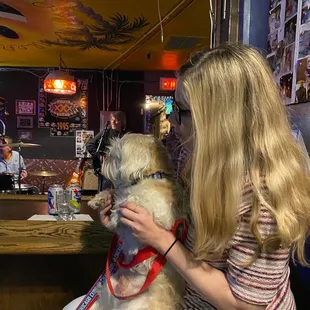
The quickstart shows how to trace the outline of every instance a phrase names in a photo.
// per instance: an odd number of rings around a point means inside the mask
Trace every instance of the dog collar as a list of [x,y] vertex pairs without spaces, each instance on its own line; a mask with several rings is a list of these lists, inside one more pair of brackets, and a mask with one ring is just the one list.
[[160,172],[158,172],[145,176],[142,177],[144,178],[134,180],[131,184],[132,186],[137,184],[137,183],[143,179],[163,179],[168,177],[168,175],[164,173]]

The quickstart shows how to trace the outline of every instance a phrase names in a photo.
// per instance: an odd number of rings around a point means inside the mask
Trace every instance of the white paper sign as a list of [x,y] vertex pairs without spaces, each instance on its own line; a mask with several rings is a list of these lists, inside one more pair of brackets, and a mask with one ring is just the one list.
[[86,145],[90,139],[92,139],[94,136],[94,131],[90,130],[76,130],[75,141],[75,149],[76,155],[74,155],[78,158],[91,158],[91,156],[86,150]]

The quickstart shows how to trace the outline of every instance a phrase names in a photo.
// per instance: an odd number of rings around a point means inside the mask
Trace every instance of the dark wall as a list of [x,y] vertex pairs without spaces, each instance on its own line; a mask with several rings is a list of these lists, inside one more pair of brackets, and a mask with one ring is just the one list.
[[[0,95],[8,100],[8,111],[10,114],[7,119],[7,135],[11,136],[15,142],[18,136],[18,129],[16,128],[15,99],[25,99],[34,100],[38,103],[39,78],[28,72],[22,71],[0,71]],[[25,158],[69,159],[74,159],[75,153],[75,137],[50,137],[50,129],[37,128],[37,115],[34,116],[33,143],[38,143],[42,147],[34,148],[25,148],[22,153]],[[143,120],[140,109],[144,99],[143,76],[143,72],[123,72],[119,74],[119,80],[134,81],[139,81],[139,83],[123,83],[120,94],[121,101],[120,108],[126,113],[128,120],[128,129],[133,132],[142,132],[143,128]],[[77,71],[73,73],[76,78],[89,78],[88,107],[88,129],[98,132],[100,125],[100,109],[102,109],[103,86],[101,72],[87,72]],[[110,110],[116,109],[115,98],[112,98]],[[44,72],[34,71],[38,75],[42,75]],[[114,92],[115,88],[116,83],[114,83]]]
[[[118,75],[118,79],[120,87],[120,109],[126,114],[127,118],[127,130],[130,132],[139,133],[143,133],[143,115],[141,114],[141,110],[145,102],[144,89],[144,72],[121,71]],[[115,109],[115,104],[112,100],[111,110]]]

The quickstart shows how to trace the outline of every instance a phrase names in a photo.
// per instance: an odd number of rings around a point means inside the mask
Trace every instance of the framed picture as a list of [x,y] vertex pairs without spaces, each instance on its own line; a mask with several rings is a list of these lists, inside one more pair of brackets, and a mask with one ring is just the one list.
[[33,117],[31,116],[17,116],[17,128],[19,128],[32,129],[33,127]]
[[36,115],[36,101],[34,100],[23,100],[17,99],[15,102],[15,111],[16,115]]
[[18,141],[32,141],[32,131],[30,130],[18,130]]

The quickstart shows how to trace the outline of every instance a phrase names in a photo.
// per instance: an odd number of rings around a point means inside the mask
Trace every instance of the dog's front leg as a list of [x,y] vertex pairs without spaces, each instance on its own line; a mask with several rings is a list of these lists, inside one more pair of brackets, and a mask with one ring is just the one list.
[[120,215],[118,211],[119,208],[117,208],[113,207],[116,209],[112,209],[111,212],[110,217],[110,221],[107,226],[107,227],[110,231],[117,232],[119,225],[120,221]]
[[[100,208],[103,208],[107,200],[108,196],[110,193],[110,191],[109,190],[105,190],[95,195],[95,197],[88,202],[88,207],[89,205],[92,209],[96,210]],[[110,221],[106,226],[106,228],[112,232],[116,232],[117,227],[119,222],[119,216],[115,211],[111,210]]]
[[88,206],[95,210],[99,208],[104,207],[106,201],[109,193],[111,193],[107,190],[105,190],[95,195],[95,197],[88,202]]

